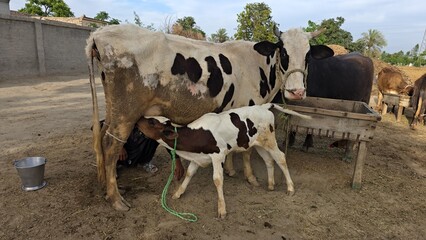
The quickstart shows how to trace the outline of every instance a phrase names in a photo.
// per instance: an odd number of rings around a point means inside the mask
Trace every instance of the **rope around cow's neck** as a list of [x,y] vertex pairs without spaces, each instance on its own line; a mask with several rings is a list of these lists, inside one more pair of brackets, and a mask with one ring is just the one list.
[[[176,136],[174,143],[174,147],[172,151],[171,150],[172,160],[172,165],[171,172],[169,176],[168,180],[163,190],[161,198],[161,204],[164,209],[171,214],[184,220],[191,222],[196,222],[198,219],[196,215],[192,213],[177,212],[173,209],[169,208],[166,202],[166,198],[169,186],[173,178],[174,173],[175,169],[176,159],[176,154],[177,138]],[[176,126],[175,128],[175,132],[177,132]]]

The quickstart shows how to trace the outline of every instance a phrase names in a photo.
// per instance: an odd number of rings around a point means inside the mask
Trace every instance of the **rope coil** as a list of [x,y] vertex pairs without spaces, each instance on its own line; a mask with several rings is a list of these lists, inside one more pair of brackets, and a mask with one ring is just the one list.
[[[174,147],[172,151],[171,150],[172,160],[172,165],[171,172],[169,176],[168,180],[163,190],[161,197],[161,204],[164,209],[171,214],[177,217],[190,222],[196,222],[198,219],[196,215],[192,213],[178,212],[168,207],[166,200],[168,189],[173,178],[174,173],[175,169],[176,159],[176,155],[177,137],[175,138]],[[177,132],[176,126],[175,128],[175,132]]]

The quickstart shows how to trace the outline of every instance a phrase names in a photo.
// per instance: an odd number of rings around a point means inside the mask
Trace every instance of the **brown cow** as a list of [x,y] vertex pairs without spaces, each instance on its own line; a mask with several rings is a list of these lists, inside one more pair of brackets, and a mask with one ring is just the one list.
[[411,124],[412,129],[414,129],[417,124],[417,122],[424,124],[424,117],[426,114],[426,74],[424,74],[415,82],[414,87],[414,91],[411,99],[411,103],[414,111],[413,118]]
[[394,69],[388,67],[384,67],[378,74],[378,78],[377,82],[378,90],[377,110],[381,112],[383,105],[383,94],[406,95],[411,96],[413,92],[413,85],[406,82],[403,77],[401,73]]

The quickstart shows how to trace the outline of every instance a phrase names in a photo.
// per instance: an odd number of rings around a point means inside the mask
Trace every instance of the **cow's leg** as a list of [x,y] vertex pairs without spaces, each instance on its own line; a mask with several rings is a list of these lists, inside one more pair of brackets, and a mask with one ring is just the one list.
[[130,205],[121,195],[118,188],[116,176],[116,165],[118,158],[120,152],[124,144],[124,140],[128,137],[133,128],[133,124],[122,125],[118,126],[112,124],[105,130],[105,134],[103,138],[103,147],[105,154],[105,163],[106,183],[107,197],[112,203],[114,209],[121,211],[128,211],[130,206]]
[[264,161],[266,165],[268,178],[268,189],[272,191],[273,190],[274,190],[275,181],[274,180],[274,163],[272,157],[264,148],[259,146],[255,146],[255,148],[258,153],[262,158]]
[[172,197],[174,199],[178,199],[185,191],[189,183],[193,176],[197,171],[199,167],[200,166],[196,163],[192,161],[191,161],[189,165],[187,170],[186,175],[182,183]]
[[423,106],[423,101],[422,97],[419,97],[417,104],[417,106],[412,106],[415,107],[415,113],[414,113],[411,125],[412,130],[413,129],[415,129],[415,125],[416,127],[418,121],[419,121],[422,110]]
[[243,156],[244,174],[248,182],[252,185],[257,187],[259,184],[257,181],[256,177],[254,176],[253,171],[251,167],[251,161],[250,163],[252,150],[251,148],[245,152],[241,153],[243,154]]
[[212,156],[213,172],[213,180],[217,190],[218,196],[218,217],[222,219],[226,217],[227,212],[226,211],[226,206],[224,198],[223,187],[223,172],[222,163],[225,159],[220,155],[216,155],[218,156]]
[[225,173],[227,173],[229,177],[230,175],[231,177],[235,175],[236,173],[235,169],[234,171],[233,160],[233,154],[235,153],[230,153],[226,156],[225,165],[224,163]]

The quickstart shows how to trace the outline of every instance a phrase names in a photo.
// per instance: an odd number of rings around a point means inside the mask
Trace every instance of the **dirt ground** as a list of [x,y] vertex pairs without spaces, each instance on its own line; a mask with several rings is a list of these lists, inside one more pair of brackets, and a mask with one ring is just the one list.
[[[244,180],[240,161],[237,161],[237,177],[225,177],[224,190],[228,213],[226,220],[217,219],[217,194],[212,179],[212,167],[199,169],[181,199],[174,200],[169,197],[179,184],[175,181],[171,184],[167,201],[170,207],[181,212],[190,212],[198,215],[198,221],[194,223],[184,221],[166,212],[161,206],[160,197],[170,172],[170,163],[168,153],[160,146],[153,161],[161,171],[151,175],[140,168],[126,168],[120,173],[119,184],[128,190],[123,196],[133,205],[129,212],[116,212],[104,198],[104,193],[96,179],[95,157],[92,151],[91,120],[91,98],[87,75],[62,77],[34,78],[0,81],[1,118],[0,131],[0,164],[0,239],[224,239],[425,239],[426,232],[426,127],[420,127],[414,131],[409,129],[407,117],[403,117],[402,122],[396,124],[394,115],[388,113],[378,124],[374,139],[367,145],[368,151],[363,173],[363,187],[359,190],[350,189],[354,163],[342,162],[343,150],[327,148],[333,140],[327,138],[315,139],[315,147],[307,152],[301,150],[302,137],[298,138],[295,146],[289,149],[287,159],[291,175],[295,184],[296,194],[290,197],[285,194],[285,185],[281,174],[276,170],[276,191],[267,191],[266,170],[258,155],[253,155],[253,164],[261,186],[253,187]],[[22,191],[20,179],[12,161],[28,156],[42,156],[47,158],[45,177],[48,184],[45,188],[31,192]],[[283,134],[278,134],[279,141],[283,141]],[[411,114],[408,108],[405,115]]]

